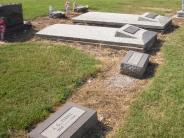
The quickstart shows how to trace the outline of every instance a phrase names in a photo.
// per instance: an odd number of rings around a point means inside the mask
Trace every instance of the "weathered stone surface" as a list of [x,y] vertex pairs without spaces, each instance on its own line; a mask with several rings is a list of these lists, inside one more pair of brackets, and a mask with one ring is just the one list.
[[122,63],[121,64],[121,73],[132,76],[139,78],[142,78],[147,67],[149,62],[149,57],[151,57],[147,54],[138,52],[130,51],[128,51],[127,55],[124,58]]
[[[37,35],[43,37],[60,39],[66,41],[75,41],[91,43],[98,43],[103,44],[114,47],[119,47],[132,49],[145,50],[149,50],[152,45],[153,45],[157,38],[157,34],[155,32],[149,31],[139,28],[131,26],[132,25],[126,25],[121,28],[117,29],[118,28],[100,27],[94,26],[76,25],[56,24],[51,26],[50,26],[38,32]],[[136,32],[134,29],[136,28]]]
[[129,24],[143,28],[149,29],[157,31],[163,31],[170,25],[172,21],[170,17],[163,16],[152,13],[146,13],[142,15],[126,14],[115,13],[99,12],[89,12],[76,17],[74,17],[73,20],[74,23],[84,23],[100,25],[112,26],[117,27],[121,27],[126,24]]
[[47,120],[42,123],[36,128],[31,132],[29,133],[29,137],[32,138],[79,138],[87,131],[91,128],[96,126],[97,120],[97,115],[96,111],[90,109],[73,103],[70,103],[66,104],[55,113],[48,118]]

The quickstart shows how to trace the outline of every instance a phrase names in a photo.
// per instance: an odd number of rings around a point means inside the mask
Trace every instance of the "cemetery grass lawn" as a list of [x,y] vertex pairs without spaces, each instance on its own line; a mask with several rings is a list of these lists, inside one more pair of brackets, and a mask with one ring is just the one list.
[[[178,10],[180,6],[180,1],[182,0],[79,0],[77,1],[81,4],[87,4],[89,5],[91,10],[104,11],[120,12],[131,13],[139,13],[148,12],[146,11],[154,12],[162,14],[174,12]],[[16,2],[23,3],[24,15],[25,19],[31,19],[39,16],[43,16],[47,15],[48,11],[48,6],[51,5],[52,5],[58,10],[64,9],[64,4],[65,0],[0,0],[0,3],[14,3]]]
[[173,137],[178,138],[184,136],[184,27],[181,27],[176,31],[169,35],[165,43],[162,48],[162,53],[164,54],[165,64],[161,66],[155,76],[151,81],[148,87],[142,93],[132,107],[128,119],[124,124],[124,125],[117,135],[118,138],[124,138],[128,137],[135,138],[133,137],[140,138],[149,137],[149,138],[153,137],[160,138],[164,137],[165,138]]
[[49,45],[45,45],[38,43],[25,43],[21,44],[15,44],[4,46],[0,46],[0,138],[5,137],[10,134],[15,130],[24,130],[30,127],[30,125],[38,122],[47,116],[54,106],[64,101],[70,95],[72,90],[77,86],[81,84],[84,79],[90,76],[95,74],[100,63],[92,57],[88,56],[80,51],[66,46]]

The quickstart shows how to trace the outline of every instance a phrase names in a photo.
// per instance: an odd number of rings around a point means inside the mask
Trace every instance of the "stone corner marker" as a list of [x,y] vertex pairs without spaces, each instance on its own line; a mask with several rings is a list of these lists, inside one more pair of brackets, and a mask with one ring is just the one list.
[[143,76],[148,65],[149,61],[149,59],[150,55],[143,53],[132,51],[128,51],[128,52],[124,58],[122,63],[121,64],[121,73],[132,76],[139,78],[143,78]]
[[180,17],[184,18],[184,0],[182,0],[182,9],[181,10],[177,12],[177,16]]
[[39,125],[33,130],[29,133],[28,137],[31,138],[80,138],[84,133],[97,124],[97,112],[88,108],[72,103],[67,103],[55,113],[50,116],[49,118]]

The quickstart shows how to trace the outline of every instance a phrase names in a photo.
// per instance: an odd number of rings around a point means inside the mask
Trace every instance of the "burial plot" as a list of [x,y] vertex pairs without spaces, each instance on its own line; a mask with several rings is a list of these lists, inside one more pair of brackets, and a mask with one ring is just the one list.
[[42,37],[60,39],[60,40],[69,41],[75,41],[87,43],[98,43],[114,47],[125,48],[132,49],[141,50],[145,51],[150,49],[150,47],[154,44],[157,39],[157,35],[155,32],[149,31],[130,25],[126,25],[121,28],[98,27],[96,26],[75,25],[58,24],[57,24],[50,26],[38,32],[37,35]]
[[151,57],[147,54],[138,52],[130,51],[128,51],[127,55],[126,55],[121,64],[121,73],[124,74],[132,76],[139,78],[142,78],[147,67],[149,62],[149,57]]
[[120,27],[121,27],[126,24],[129,24],[137,26],[143,28],[158,31],[162,31],[166,30],[169,25],[171,25],[172,20],[168,17],[159,15],[152,13],[146,13],[142,15],[126,14],[115,13],[99,12],[89,12],[76,17],[74,17],[73,20],[74,23],[83,23],[107,26]]
[[97,124],[97,115],[96,111],[90,109],[73,103],[70,103],[66,104],[55,113],[48,118],[47,120],[42,123],[36,128],[31,132],[29,133],[29,137],[32,138],[80,138],[84,133]]

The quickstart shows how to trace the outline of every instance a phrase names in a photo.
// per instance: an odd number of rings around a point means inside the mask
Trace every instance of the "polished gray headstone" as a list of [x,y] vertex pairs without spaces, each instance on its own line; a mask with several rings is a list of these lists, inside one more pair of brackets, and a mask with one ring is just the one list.
[[132,76],[139,78],[142,78],[147,67],[149,62],[149,57],[151,57],[147,54],[138,52],[130,51],[128,51],[127,55],[124,58],[122,63],[121,64],[121,73]]
[[29,138],[80,138],[84,133],[97,124],[97,115],[96,111],[90,109],[73,103],[67,103],[55,113],[52,115],[51,116],[32,131],[29,134]]
[[121,28],[98,27],[96,26],[75,25],[60,24],[54,24],[56,25],[49,26],[42,30],[37,33],[37,35],[42,37],[60,39],[66,41],[75,41],[91,43],[98,43],[103,44],[114,47],[119,47],[132,49],[143,50],[149,50],[152,45],[154,44],[157,39],[157,35],[155,32],[149,31],[130,25],[126,25]]
[[116,27],[120,27],[126,24],[129,24],[137,26],[142,28],[149,29],[157,31],[163,31],[170,25],[172,21],[170,17],[163,16],[152,13],[146,13],[142,15],[126,14],[115,13],[99,12],[89,12],[73,18],[73,22],[76,23],[84,23],[100,25],[112,26]]
[[6,20],[6,22],[7,28],[11,27],[15,27],[19,25],[23,25],[23,15],[22,4],[2,4],[4,5],[0,5],[0,17],[4,17]]

